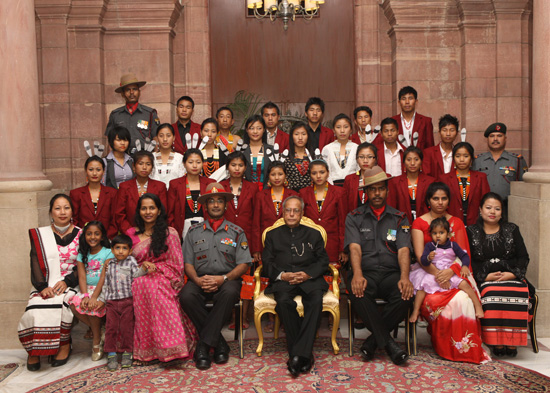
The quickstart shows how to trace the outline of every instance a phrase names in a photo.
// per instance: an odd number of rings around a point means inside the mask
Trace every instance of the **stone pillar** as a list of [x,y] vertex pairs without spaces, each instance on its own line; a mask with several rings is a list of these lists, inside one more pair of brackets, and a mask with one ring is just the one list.
[[538,334],[541,338],[550,336],[550,263],[548,263],[548,247],[550,240],[550,158],[548,151],[550,139],[547,129],[550,119],[550,93],[548,89],[550,82],[550,26],[547,22],[550,17],[550,2],[539,0],[533,0],[533,66],[532,95],[532,153],[531,158],[532,164],[522,183],[512,183],[511,194],[509,201],[510,220],[519,225],[530,255],[530,264],[527,273],[527,277],[537,289],[540,302],[537,321]]
[[40,133],[40,120],[34,0],[19,0],[16,7],[10,2],[0,2],[0,46],[5,55],[0,63],[0,75],[4,76],[0,85],[0,158],[0,248],[3,254],[0,262],[0,349],[21,347],[17,338],[17,324],[24,310],[30,288],[29,240],[27,234],[28,228],[47,224],[47,209],[52,183],[47,179],[42,171],[42,151]]

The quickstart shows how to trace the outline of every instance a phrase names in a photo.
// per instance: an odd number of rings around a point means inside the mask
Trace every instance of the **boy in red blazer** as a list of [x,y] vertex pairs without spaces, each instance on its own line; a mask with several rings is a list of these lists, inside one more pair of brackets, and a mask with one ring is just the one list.
[[405,147],[397,140],[398,134],[398,125],[396,120],[392,118],[385,118],[381,123],[381,138],[378,143],[375,139],[374,145],[378,148],[378,165],[387,173],[394,177],[401,176],[404,170],[403,167],[403,154]]
[[194,102],[192,98],[188,96],[182,96],[177,100],[176,112],[178,119],[172,126],[175,132],[174,145],[174,151],[183,155],[187,149],[185,141],[185,135],[189,133],[192,135],[195,134],[200,134],[200,125],[191,121],[191,119],[194,109]]
[[318,147],[321,152],[324,146],[334,141],[335,137],[333,130],[330,129],[321,125],[324,113],[325,107],[324,101],[318,97],[310,97],[305,106],[305,114],[308,124],[308,143],[313,151],[309,154],[313,154]]
[[267,140],[267,144],[273,146],[278,143],[280,153],[289,148],[289,135],[278,127],[280,118],[280,110],[277,105],[270,101],[262,106],[261,110],[261,114],[266,124]]
[[449,114],[446,114],[439,119],[439,126],[440,142],[438,145],[427,148],[423,151],[424,155],[424,159],[422,163],[422,167],[423,173],[437,179],[441,176],[451,171],[453,167],[452,149],[456,138],[458,134],[459,122],[457,118]]

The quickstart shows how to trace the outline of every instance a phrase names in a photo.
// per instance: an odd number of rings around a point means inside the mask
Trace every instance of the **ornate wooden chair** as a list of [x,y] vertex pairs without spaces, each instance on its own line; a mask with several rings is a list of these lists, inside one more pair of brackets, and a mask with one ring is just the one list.
[[[258,356],[262,356],[263,342],[263,333],[261,323],[261,316],[267,313],[275,314],[274,336],[277,340],[280,326],[280,321],[275,310],[276,304],[273,294],[265,294],[261,287],[260,277],[261,277],[262,266],[259,266],[254,273],[255,289],[254,296],[254,321],[259,339],[259,343],[256,352]],[[338,281],[339,273],[337,269],[331,265],[328,265],[333,275],[333,289],[328,291],[323,298],[323,312],[330,312],[334,319],[331,338],[334,355],[338,354],[339,348],[336,340],[336,336],[339,328],[340,318],[339,298],[340,294],[337,283]],[[314,228],[320,232],[326,247],[327,237],[326,232],[322,226],[316,224],[310,219],[306,217],[302,217],[300,224]],[[265,230],[262,237],[262,243],[265,243],[265,239],[267,232],[284,224],[284,219],[280,218],[270,227]],[[302,296],[296,296],[294,299],[297,304],[297,311],[302,318],[304,314]]]

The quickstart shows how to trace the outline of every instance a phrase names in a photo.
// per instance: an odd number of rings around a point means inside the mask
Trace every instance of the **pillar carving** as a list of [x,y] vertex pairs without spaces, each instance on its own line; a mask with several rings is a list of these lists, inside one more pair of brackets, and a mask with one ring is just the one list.
[[386,0],[381,4],[390,26],[388,33],[391,40],[392,56],[392,90],[394,97],[394,113],[399,112],[397,104],[397,94],[400,88],[406,85],[414,86],[419,94],[418,112],[431,116],[435,120],[444,113],[452,113],[460,116],[461,79],[460,38],[458,32],[458,11],[454,1],[444,0],[437,0],[425,1],[421,8],[414,2],[403,0]]

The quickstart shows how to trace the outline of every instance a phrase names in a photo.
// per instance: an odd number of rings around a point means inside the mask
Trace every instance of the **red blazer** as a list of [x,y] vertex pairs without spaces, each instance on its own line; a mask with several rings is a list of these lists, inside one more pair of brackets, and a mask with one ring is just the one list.
[[[263,250],[261,239],[264,230],[275,223],[275,221],[283,216],[282,205],[278,215],[277,213],[271,197],[271,188],[267,188],[258,192],[256,195],[254,203],[254,211],[252,233],[252,239],[249,239],[251,253],[260,252]],[[287,197],[299,194],[297,192],[285,187],[283,197],[283,202]]]
[[281,154],[284,150],[289,148],[289,135],[285,132],[278,128],[277,130],[277,134],[275,140],[275,144],[276,142],[279,146],[279,151]]
[[[135,227],[135,223],[134,219],[139,197],[136,178],[120,183],[116,201],[115,214],[114,218],[118,229],[121,233],[126,233],[128,229]],[[166,187],[163,182],[150,179],[149,178],[147,192],[158,196],[165,207],[167,206],[167,200]]]
[[438,145],[427,148],[423,151],[424,156],[422,162],[422,170],[424,174],[431,176],[436,179],[438,179],[445,174],[444,168],[443,159],[440,148],[440,143]]
[[[319,150],[322,151],[324,147],[335,140],[335,135],[333,130],[329,128],[322,126],[321,127],[321,133],[319,137]],[[313,157],[314,152],[310,152],[310,153]]]
[[[377,165],[381,167],[385,172],[386,170],[385,156],[384,149],[384,142],[382,138],[381,137],[378,141],[376,137],[373,144],[376,146],[377,150]],[[405,169],[404,165],[403,156],[405,148],[400,142],[396,142],[403,150],[400,151],[401,163],[401,170],[402,174],[405,173]]]
[[[433,129],[432,118],[416,113],[415,118],[412,135],[413,134],[418,131],[419,137],[417,147],[423,150],[434,145]],[[403,135],[401,120],[401,115],[399,114],[391,117],[397,121],[398,125],[399,134]],[[379,133],[375,139],[375,142],[382,139]]]
[[[185,141],[182,141],[180,135],[178,127],[178,121],[171,126],[174,128],[175,135],[174,142],[174,151],[179,153],[183,155],[187,149],[187,147]],[[189,121],[191,122],[190,129],[190,135],[192,136],[196,133],[200,136],[200,125],[197,123],[192,122],[194,121]]]
[[[250,244],[253,234],[253,225],[254,205],[255,197],[259,190],[257,185],[253,183],[243,179],[243,183],[240,195],[238,199],[238,206],[236,210],[233,201],[228,201],[225,213],[225,218],[229,221],[242,228]],[[230,181],[231,180],[227,179],[221,182],[227,192],[231,192]]]
[[[410,224],[414,221],[412,214],[408,186],[408,182],[406,174],[401,175],[401,176],[390,179],[389,184],[389,191],[387,200],[387,204],[406,214]],[[416,194],[416,217],[419,217],[428,212],[428,209],[425,203],[425,197],[428,186],[436,180],[433,177],[420,173],[418,179]]]
[[[344,194],[343,195],[346,207],[346,214],[354,210],[358,207],[358,199],[359,191],[358,191],[360,176],[356,173],[346,176],[343,187]],[[365,202],[367,200],[365,196]]]
[[[168,207],[167,209],[169,226],[173,227],[177,230],[180,237],[181,237],[183,231],[185,218],[186,190],[186,182],[187,176],[182,177],[170,181],[168,192]],[[200,193],[203,194],[206,190],[207,184],[215,182],[215,180],[201,176],[199,177],[200,185]],[[207,217],[207,213],[203,208],[205,220]]]
[[[468,199],[468,208],[465,226],[474,225],[479,215],[479,211],[481,199],[486,193],[490,191],[490,187],[487,180],[487,176],[484,172],[470,170],[470,189]],[[462,199],[460,193],[460,188],[458,184],[458,180],[456,174],[456,170],[453,169],[450,173],[445,174],[440,177],[439,181],[443,182],[449,186],[451,192],[451,196],[448,210],[448,213],[458,218],[463,219]]]
[[98,204],[97,213],[94,214],[94,208],[88,187],[87,185],[82,187],[74,189],[70,191],[70,197],[73,204],[73,217],[74,225],[82,228],[88,222],[96,220],[102,222],[107,232],[109,238],[114,237],[117,233],[117,229],[116,224],[113,219],[116,203],[117,190],[113,188],[105,186],[101,186],[100,194]]
[[304,200],[305,206],[304,215],[323,227],[327,233],[327,242],[326,249],[330,262],[338,262],[339,256],[339,252],[343,251],[344,243],[345,221],[347,213],[345,201],[343,197],[344,192],[343,189],[337,186],[329,185],[328,191],[320,213],[316,201],[313,186],[306,187],[300,190],[300,196]]

